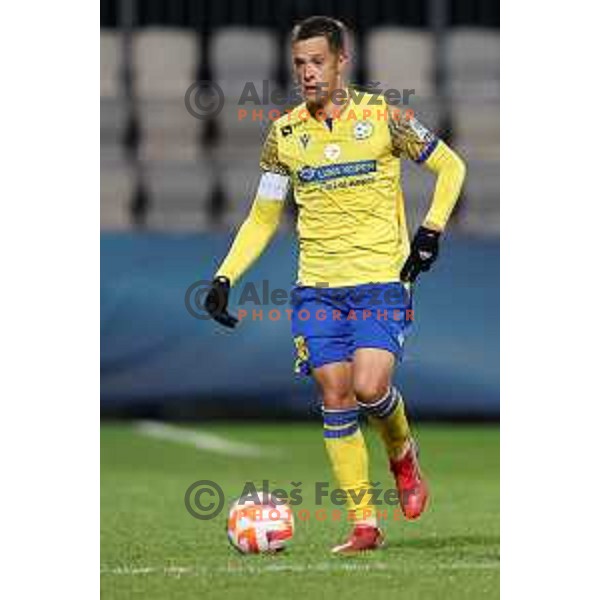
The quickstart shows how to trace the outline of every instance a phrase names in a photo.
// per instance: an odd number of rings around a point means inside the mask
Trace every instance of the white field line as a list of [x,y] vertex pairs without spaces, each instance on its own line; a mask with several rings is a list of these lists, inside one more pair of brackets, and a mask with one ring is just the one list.
[[234,441],[215,434],[152,421],[138,421],[134,426],[134,430],[140,435],[156,439],[195,447],[200,450],[233,457],[259,457],[268,455],[274,456],[278,452],[265,449],[256,445]]
[[378,562],[353,563],[345,562],[327,562],[315,564],[299,565],[273,564],[275,565],[238,567],[234,566],[216,568],[171,566],[163,567],[130,567],[124,566],[112,568],[101,568],[101,575],[123,575],[127,576],[146,575],[160,575],[176,577],[187,576],[230,575],[258,575],[272,573],[291,573],[356,572],[390,571],[395,572],[425,571],[429,572],[446,571],[500,570],[500,561],[483,561],[481,562],[457,562],[438,565],[424,564],[418,567],[411,565],[403,568],[402,563],[392,562],[388,563]]

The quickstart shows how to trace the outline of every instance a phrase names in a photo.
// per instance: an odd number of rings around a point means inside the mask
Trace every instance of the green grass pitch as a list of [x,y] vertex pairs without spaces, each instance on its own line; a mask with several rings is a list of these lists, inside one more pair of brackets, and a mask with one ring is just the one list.
[[[225,517],[229,501],[241,492],[244,481],[267,481],[289,490],[291,481],[301,481],[304,501],[300,508],[314,509],[314,483],[331,480],[319,424],[203,424],[201,430],[263,448],[265,456],[233,458],[171,442],[142,437],[131,425],[102,425],[101,435],[101,594],[106,600],[132,598],[157,599],[239,598],[260,599],[305,597],[435,599],[499,598],[499,431],[497,427],[424,425],[415,429],[421,448],[421,464],[430,482],[432,497],[428,512],[417,522],[389,520],[385,525],[386,549],[351,558],[331,555],[328,548],[345,537],[346,523],[296,519],[296,535],[287,551],[275,555],[245,556],[235,553],[226,540]],[[216,480],[224,489],[226,502],[222,515],[212,521],[193,519],[184,508],[184,491],[198,479]],[[374,431],[364,428],[370,451],[372,480],[391,488],[384,452]]]

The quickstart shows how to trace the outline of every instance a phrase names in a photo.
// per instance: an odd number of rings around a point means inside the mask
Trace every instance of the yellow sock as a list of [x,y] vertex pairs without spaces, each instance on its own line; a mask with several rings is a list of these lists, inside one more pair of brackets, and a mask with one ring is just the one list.
[[370,404],[360,403],[361,408],[364,409],[369,417],[369,421],[373,424],[378,431],[385,445],[389,458],[397,458],[402,454],[411,435],[409,424],[405,414],[403,401],[401,396],[397,389],[392,386],[384,398],[374,403]]
[[343,410],[330,410],[324,409],[324,431],[325,443],[334,474],[340,488],[346,492],[349,518],[355,522],[376,525],[376,510],[371,504],[370,484],[368,474],[368,457],[366,445],[358,424],[358,408]]

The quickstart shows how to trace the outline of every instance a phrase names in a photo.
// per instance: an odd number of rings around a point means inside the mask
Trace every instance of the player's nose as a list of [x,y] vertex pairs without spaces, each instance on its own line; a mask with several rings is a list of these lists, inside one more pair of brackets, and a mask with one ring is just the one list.
[[318,73],[317,74],[317,70],[309,65],[305,70],[303,76],[303,80],[307,82],[313,81],[316,77]]

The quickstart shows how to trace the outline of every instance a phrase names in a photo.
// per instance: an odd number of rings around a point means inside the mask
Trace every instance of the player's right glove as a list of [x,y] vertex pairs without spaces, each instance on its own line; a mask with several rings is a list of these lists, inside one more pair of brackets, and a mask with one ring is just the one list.
[[429,270],[437,257],[439,249],[439,242],[440,232],[421,226],[417,231],[411,244],[411,251],[401,271],[400,278],[403,282],[413,283],[421,272],[425,272]]
[[233,329],[238,324],[238,319],[229,313],[227,308],[230,286],[230,281],[225,277],[216,277],[213,281],[204,303],[205,309],[212,318],[223,326]]

